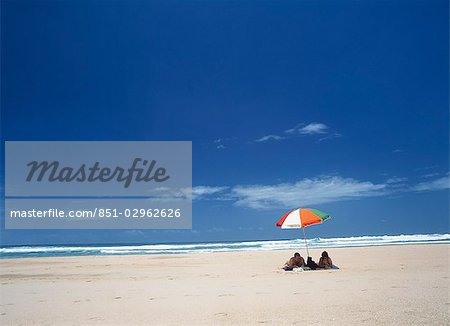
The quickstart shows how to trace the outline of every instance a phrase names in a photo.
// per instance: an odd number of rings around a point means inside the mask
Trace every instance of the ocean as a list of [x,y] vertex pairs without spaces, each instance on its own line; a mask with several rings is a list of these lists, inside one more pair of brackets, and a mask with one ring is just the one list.
[[[228,242],[213,242],[181,244],[156,244],[124,245],[59,245],[37,246],[5,246],[0,248],[0,257],[5,258],[38,257],[61,256],[111,255],[152,254],[180,254],[204,252],[251,251],[268,250],[281,250],[285,249],[296,250],[301,250],[305,248],[305,244],[303,239],[296,239],[294,240],[278,240],[256,241]],[[343,237],[341,238],[316,238],[307,240],[309,248],[328,248],[382,246],[391,245],[426,244],[450,244],[450,234],[419,234],[421,235],[373,236]]]

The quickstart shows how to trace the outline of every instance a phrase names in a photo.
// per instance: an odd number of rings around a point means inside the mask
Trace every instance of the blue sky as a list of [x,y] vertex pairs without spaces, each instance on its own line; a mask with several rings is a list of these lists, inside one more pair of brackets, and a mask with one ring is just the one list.
[[329,212],[334,218],[323,225],[310,227],[307,233],[313,237],[385,234],[444,233],[449,231],[448,5],[447,1],[253,1],[45,2],[2,1],[2,81],[2,140],[193,140],[193,181],[194,187],[193,230],[181,231],[2,231],[2,243],[183,242],[291,238],[298,237],[298,230],[284,231],[275,228],[275,223],[287,210],[300,206],[312,206]]

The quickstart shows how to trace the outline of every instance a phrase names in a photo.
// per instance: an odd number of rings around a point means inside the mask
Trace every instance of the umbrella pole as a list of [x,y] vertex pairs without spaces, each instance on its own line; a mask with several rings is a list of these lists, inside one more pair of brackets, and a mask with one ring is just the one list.
[[307,257],[311,256],[309,254],[308,246],[307,244],[306,237],[304,227],[302,227],[303,235],[304,239],[307,252]]

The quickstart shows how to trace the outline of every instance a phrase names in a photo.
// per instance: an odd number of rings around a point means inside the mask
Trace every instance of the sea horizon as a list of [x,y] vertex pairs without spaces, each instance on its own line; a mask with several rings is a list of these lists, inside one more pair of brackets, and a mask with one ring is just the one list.
[[[155,243],[125,244],[63,244],[41,245],[0,245],[1,258],[59,257],[64,256],[87,256],[138,255],[183,254],[213,252],[258,251],[271,250],[306,250],[304,239],[283,239],[279,240],[259,240],[237,241],[215,241],[184,243]],[[412,234],[390,235],[375,235],[340,237],[319,237],[307,239],[308,249],[364,247],[399,245],[428,244],[450,244],[450,233],[442,234]]]

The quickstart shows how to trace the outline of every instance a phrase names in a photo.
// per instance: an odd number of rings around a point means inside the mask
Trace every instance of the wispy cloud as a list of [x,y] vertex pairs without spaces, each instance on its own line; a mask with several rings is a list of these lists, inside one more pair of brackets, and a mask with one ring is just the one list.
[[426,179],[438,176],[440,174],[438,173],[427,173],[429,174],[425,174],[419,177],[422,177],[420,178]]
[[214,227],[209,229],[208,229],[205,231],[209,233],[214,232],[223,232],[227,230],[224,228],[218,227]]
[[446,176],[441,177],[432,181],[422,182],[410,188],[414,191],[422,192],[433,191],[439,190],[450,189],[450,176],[446,174]]
[[222,138],[217,138],[215,139],[211,142],[206,143],[207,145],[211,145],[212,144],[217,149],[222,150],[220,149],[225,149],[227,148],[238,140],[238,138],[236,137],[220,137]]
[[295,134],[310,135],[321,134],[325,134],[329,128],[329,127],[322,123],[312,122],[313,123],[305,124],[307,125],[301,123],[292,128],[285,130],[286,135],[287,134]]
[[223,143],[225,139],[223,138],[219,138],[214,140],[214,144],[215,144],[217,149],[224,149],[226,148],[224,144]]
[[325,140],[336,138],[338,138],[342,137],[342,134],[338,133],[335,133],[331,134],[327,136],[323,137],[317,140],[319,141],[316,142],[321,142]]
[[386,180],[385,183],[390,184],[397,184],[406,182],[409,179],[402,177],[397,177],[393,176],[395,177],[391,177]]
[[419,167],[414,170],[417,171],[425,171],[434,170],[439,167],[436,165],[429,165],[431,166]]
[[286,137],[275,135],[267,135],[265,136],[264,136],[260,138],[255,140],[255,142],[263,142],[271,140],[282,140],[286,138]]
[[221,192],[225,191],[229,187],[219,186],[197,186],[192,188],[192,199],[194,200],[203,199],[211,195],[220,193]]
[[377,183],[338,176],[324,176],[313,178],[307,178],[291,183],[281,183],[270,185],[252,184],[254,185],[239,185],[228,187],[219,187],[199,186],[193,188],[193,199],[203,199],[210,196],[210,199],[232,201],[234,205],[254,209],[289,208],[310,206],[339,201],[413,192],[424,192],[450,189],[450,176],[448,174],[431,181],[419,183],[415,185],[407,184],[408,179],[403,177],[391,177],[382,182]]
[[318,141],[319,142],[329,139],[342,137],[342,135],[338,133],[330,133],[329,130],[330,129],[326,124],[315,122],[307,124],[303,123],[298,124],[292,128],[287,129],[283,131],[280,135],[274,134],[266,135],[255,140],[255,142],[278,141],[302,136],[323,135]]
[[288,208],[313,205],[349,199],[383,195],[388,191],[386,184],[376,184],[366,181],[361,181],[349,178],[344,178],[337,176],[325,176],[325,177],[310,179],[304,179],[294,183],[284,183],[273,185],[256,185],[236,186],[231,189],[231,195],[236,200],[235,205],[257,209],[266,209],[274,207],[281,207]]

